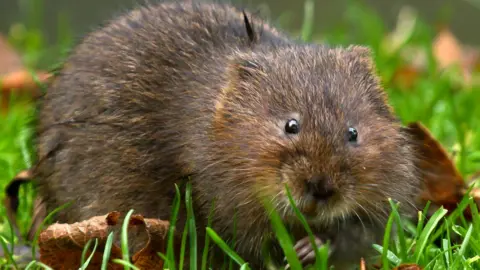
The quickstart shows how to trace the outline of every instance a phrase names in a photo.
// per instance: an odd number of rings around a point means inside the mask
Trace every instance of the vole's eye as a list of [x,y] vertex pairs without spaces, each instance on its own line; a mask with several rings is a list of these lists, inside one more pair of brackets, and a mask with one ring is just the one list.
[[285,127],[285,132],[291,134],[297,134],[299,131],[300,127],[298,121],[295,119],[291,119],[287,121]]
[[349,128],[348,129],[348,141],[351,142],[355,142],[357,141],[358,133],[356,129],[352,127],[351,127]]

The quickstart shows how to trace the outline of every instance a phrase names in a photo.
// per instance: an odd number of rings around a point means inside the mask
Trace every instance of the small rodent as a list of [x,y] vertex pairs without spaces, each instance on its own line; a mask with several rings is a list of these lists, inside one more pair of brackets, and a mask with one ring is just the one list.
[[[261,243],[271,243],[270,253],[273,263],[283,264],[283,255],[275,239],[267,213],[261,200],[266,199],[273,203],[297,243],[297,251],[304,264],[314,263],[312,248],[305,241],[307,234],[291,208],[285,190],[287,183],[298,206],[306,217],[320,244],[331,241],[330,263],[341,269],[358,264],[360,257],[370,255],[372,243],[382,240],[385,220],[390,209],[388,198],[401,202],[405,206],[411,205],[410,195],[418,183],[410,139],[390,107],[377,75],[369,49],[362,46],[336,47],[306,43],[289,37],[250,13],[226,4],[177,2],[150,4],[121,15],[87,36],[76,46],[50,85],[40,104],[38,132],[38,163],[34,171],[40,195],[44,198],[49,212],[61,205],[73,201],[73,205],[55,215],[58,222],[76,222],[117,210],[126,213],[130,208],[147,217],[169,220],[176,184],[188,176],[192,182],[193,201],[200,249],[211,206],[214,200],[213,229],[226,241],[232,240],[234,223],[236,227],[235,251],[255,269],[265,269]],[[181,234],[186,217],[183,211],[177,229]],[[222,263],[225,257],[216,252],[213,263]]]

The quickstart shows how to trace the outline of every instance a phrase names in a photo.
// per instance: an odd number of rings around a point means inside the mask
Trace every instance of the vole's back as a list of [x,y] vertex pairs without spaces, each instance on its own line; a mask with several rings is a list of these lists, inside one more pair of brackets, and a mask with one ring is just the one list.
[[202,130],[211,120],[215,98],[226,81],[224,70],[230,53],[248,48],[253,38],[257,44],[275,45],[286,41],[280,34],[257,21],[253,21],[256,36],[249,36],[242,12],[228,6],[205,4],[190,4],[168,3],[138,9],[111,22],[105,27],[87,36],[72,54],[52,84],[43,100],[40,115],[38,150],[40,162],[36,170],[40,193],[46,200],[49,211],[71,200],[76,203],[57,217],[60,222],[72,222],[103,214],[113,210],[126,211],[131,208],[145,215],[168,219],[173,182],[188,172],[186,164],[180,164],[187,145],[205,134]]

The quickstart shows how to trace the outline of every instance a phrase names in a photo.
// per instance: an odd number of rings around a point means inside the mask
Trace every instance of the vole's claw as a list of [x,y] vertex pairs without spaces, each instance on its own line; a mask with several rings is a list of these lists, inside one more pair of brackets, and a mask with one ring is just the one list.
[[[316,259],[315,251],[310,242],[310,238],[307,236],[298,241],[297,242],[294,247],[295,250],[299,259],[303,266],[314,264]],[[319,237],[315,236],[315,245],[318,247],[322,246],[325,243]]]

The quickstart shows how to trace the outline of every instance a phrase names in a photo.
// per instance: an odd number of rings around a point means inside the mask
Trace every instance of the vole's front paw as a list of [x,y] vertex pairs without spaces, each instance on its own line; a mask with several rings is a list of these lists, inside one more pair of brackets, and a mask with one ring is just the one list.
[[[300,261],[304,267],[308,265],[314,264],[316,259],[314,247],[311,245],[310,238],[307,236],[296,242],[294,248]],[[315,236],[315,246],[320,247],[327,242],[323,240],[317,236]],[[286,269],[290,268],[288,264]],[[331,250],[329,250],[329,255],[331,252]]]

